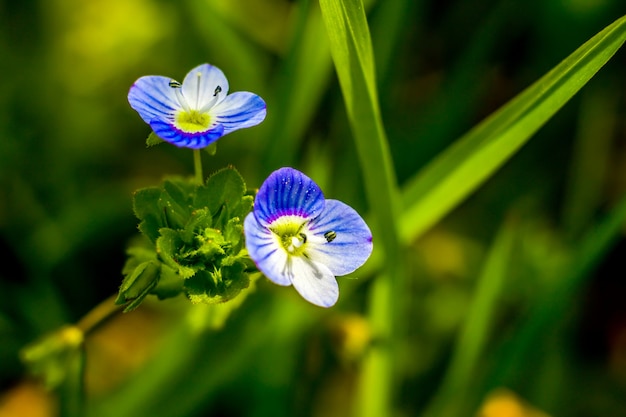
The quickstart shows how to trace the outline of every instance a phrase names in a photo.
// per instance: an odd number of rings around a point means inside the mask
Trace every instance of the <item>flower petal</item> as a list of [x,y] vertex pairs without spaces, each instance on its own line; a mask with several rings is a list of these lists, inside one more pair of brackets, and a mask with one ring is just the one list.
[[224,134],[243,128],[251,127],[259,124],[265,119],[266,113],[266,104],[260,96],[249,92],[234,92],[228,96],[211,110],[211,112],[219,123],[224,124]]
[[296,257],[294,256],[289,258],[290,264],[286,269],[291,276],[291,280],[296,290],[308,301],[316,305],[323,307],[329,307],[335,304],[338,299],[339,291],[337,282],[333,274],[326,265],[312,261],[304,257]]
[[250,257],[255,263],[257,267],[265,276],[276,284],[286,286],[291,285],[291,280],[284,273],[287,262],[287,254],[273,235],[268,229],[260,225],[253,213],[249,213],[246,217],[244,223],[244,230],[246,246]]
[[203,148],[218,140],[224,133],[222,124],[212,124],[207,131],[190,133],[177,129],[171,120],[153,119],[149,123],[155,134],[164,140],[179,147],[183,147],[195,149]]
[[293,215],[308,218],[316,217],[324,210],[324,196],[319,186],[304,174],[292,168],[287,167],[274,171],[264,182],[257,193],[254,204],[254,212],[256,217],[262,225],[268,225],[278,218],[284,216]]
[[137,111],[143,120],[148,123],[155,119],[163,119],[174,114],[181,106],[176,97],[175,91],[169,84],[172,79],[160,76],[143,76],[136,81],[131,87],[128,94],[128,101],[132,108]]
[[314,235],[310,237],[307,249],[307,254],[312,261],[326,265],[334,275],[339,276],[349,274],[364,264],[369,257],[373,248],[371,231],[365,222],[357,212],[345,203],[332,199],[328,199],[322,214],[308,223],[308,230]]
[[182,92],[190,108],[198,110],[202,109],[208,104],[214,101],[218,103],[226,97],[229,89],[229,84],[223,72],[218,68],[209,64],[203,64],[194,68],[186,75],[182,85]]

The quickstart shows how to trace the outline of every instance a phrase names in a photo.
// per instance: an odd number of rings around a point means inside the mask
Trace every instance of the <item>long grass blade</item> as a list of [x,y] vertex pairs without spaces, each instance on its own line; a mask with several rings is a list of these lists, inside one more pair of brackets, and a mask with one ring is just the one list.
[[615,53],[626,40],[626,17],[622,17],[594,36],[548,73],[507,104],[452,145],[409,182],[404,189],[404,210],[401,221],[401,238],[405,242],[415,239],[453,209],[490,176],[531,138],[534,133],[541,127],[582,88]]

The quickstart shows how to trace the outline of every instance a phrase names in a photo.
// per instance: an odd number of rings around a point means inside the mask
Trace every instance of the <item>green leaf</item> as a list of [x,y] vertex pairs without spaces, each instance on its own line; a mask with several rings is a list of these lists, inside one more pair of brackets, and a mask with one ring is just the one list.
[[216,155],[217,149],[217,142],[215,142],[203,148],[204,151],[211,156],[212,156]]
[[161,195],[161,189],[157,187],[146,187],[138,190],[134,192],[133,197],[133,207],[134,213],[138,219],[144,219],[146,215],[154,213],[158,201]]
[[[395,325],[399,320],[399,313],[402,309],[397,300],[397,294],[404,290],[403,281],[407,275],[401,271],[403,267],[400,257],[401,252],[398,227],[400,197],[394,169],[379,107],[373,54],[369,30],[362,0],[319,0],[330,41],[331,52],[341,88],[358,155],[369,205],[372,212],[372,231],[376,240],[385,253],[384,264],[385,275],[378,277],[371,290],[369,315],[374,332],[390,341],[394,340]],[[394,371],[395,346],[390,344],[371,350],[364,362],[358,402],[363,408],[356,413],[367,416],[393,415],[391,409],[392,388],[396,383],[392,380],[398,373]]]
[[144,298],[151,289],[155,286],[159,276],[159,262],[156,260],[149,260],[138,265],[131,274],[127,275],[123,281],[120,287],[118,296],[115,302],[117,304],[124,304],[130,300],[134,300],[138,298]]
[[165,141],[158,136],[153,132],[151,132],[148,137],[146,141],[146,143],[147,147],[151,147],[162,143],[165,142]]
[[254,202],[254,197],[250,195],[246,195],[241,198],[240,203],[233,208],[230,212],[230,217],[233,218],[245,219],[245,218],[252,210]]
[[159,279],[156,286],[151,290],[151,294],[156,295],[160,300],[170,298],[181,294],[183,290],[185,280],[177,272],[177,271],[164,264],[161,264]]
[[122,273],[125,275],[130,275],[139,264],[152,260],[157,260],[156,253],[153,246],[147,246],[150,245],[142,236],[140,239],[134,239],[132,245],[126,251],[128,258],[123,268]]
[[236,217],[230,219],[226,225],[224,229],[224,237],[226,241],[230,243],[231,247],[231,252],[238,252],[240,249],[239,243],[243,244],[243,225],[240,218]]
[[237,209],[240,204],[246,190],[245,183],[242,177],[234,168],[230,167],[218,171],[209,177],[205,186],[198,188],[194,203],[194,207],[207,207],[214,216],[220,213],[226,206],[228,209],[228,213]]
[[176,271],[183,278],[188,278],[194,275],[196,271],[194,268],[182,265],[177,260],[180,250],[184,244],[178,232],[168,228],[162,228],[160,231],[161,236],[157,239],[156,244],[157,253],[163,262],[164,263]]
[[626,17],[622,17],[589,40],[548,73],[456,142],[409,182],[404,190],[401,238],[405,242],[415,239],[449,212],[488,178],[523,145],[578,91],[583,87],[606,62],[610,59],[626,40]]
[[186,183],[170,180],[165,180],[163,184],[163,189],[158,205],[164,211],[167,222],[167,227],[175,229],[182,229],[187,222],[191,211],[190,206],[191,202],[190,191],[185,188]]
[[241,291],[249,286],[249,277],[244,271],[245,267],[243,263],[235,262],[234,264],[224,267],[211,273],[207,271],[199,271],[196,275],[185,282],[185,288],[189,298],[192,303],[199,303],[212,304],[225,302],[237,296]]
[[[373,54],[368,27],[362,2],[358,0],[319,0],[331,45],[331,52],[341,87],[359,158],[370,207],[377,222],[376,226],[377,239],[389,254],[398,252],[397,224],[399,209],[399,192],[389,148],[382,121],[378,100]],[[395,264],[393,257],[389,257],[389,264]]]
[[193,244],[194,236],[200,231],[211,227],[212,223],[212,216],[210,212],[207,208],[201,208],[193,211],[187,223],[184,228],[181,232],[181,237],[184,242],[189,245]]
[[136,217],[141,220],[141,221],[138,227],[141,232],[153,242],[155,242],[159,235],[159,228],[163,227],[162,220],[162,212],[160,211],[158,203],[161,195],[161,190],[156,187],[150,187],[137,190],[133,195],[133,210]]
[[216,229],[206,228],[199,238],[201,245],[196,251],[191,252],[192,255],[202,255],[205,259],[214,261],[225,255],[225,252],[223,248],[227,244],[221,231]]

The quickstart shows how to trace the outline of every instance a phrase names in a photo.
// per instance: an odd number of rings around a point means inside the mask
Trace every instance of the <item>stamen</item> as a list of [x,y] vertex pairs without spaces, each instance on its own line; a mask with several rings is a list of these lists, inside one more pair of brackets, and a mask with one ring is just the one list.
[[332,231],[327,231],[329,232],[324,233],[324,237],[325,237],[327,242],[329,243],[333,241],[337,236],[336,232]]
[[186,112],[190,112],[192,110],[187,102],[187,101],[182,93],[182,89],[180,88],[174,88],[176,97],[178,100],[180,104]]

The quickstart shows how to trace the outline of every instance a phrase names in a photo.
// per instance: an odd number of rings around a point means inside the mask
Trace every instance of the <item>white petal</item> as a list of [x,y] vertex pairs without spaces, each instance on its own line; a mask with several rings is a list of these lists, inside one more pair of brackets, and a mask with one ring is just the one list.
[[222,71],[218,68],[209,64],[203,64],[189,71],[184,80],[182,86],[182,92],[189,106],[193,109],[200,110],[212,102],[217,104],[227,95],[229,87],[228,82]]
[[314,262],[304,257],[296,257],[292,256],[288,268],[288,272],[291,276],[291,280],[295,288],[305,299],[313,304],[323,307],[329,307],[335,304],[338,299],[339,291],[337,282],[332,272],[325,265]]

